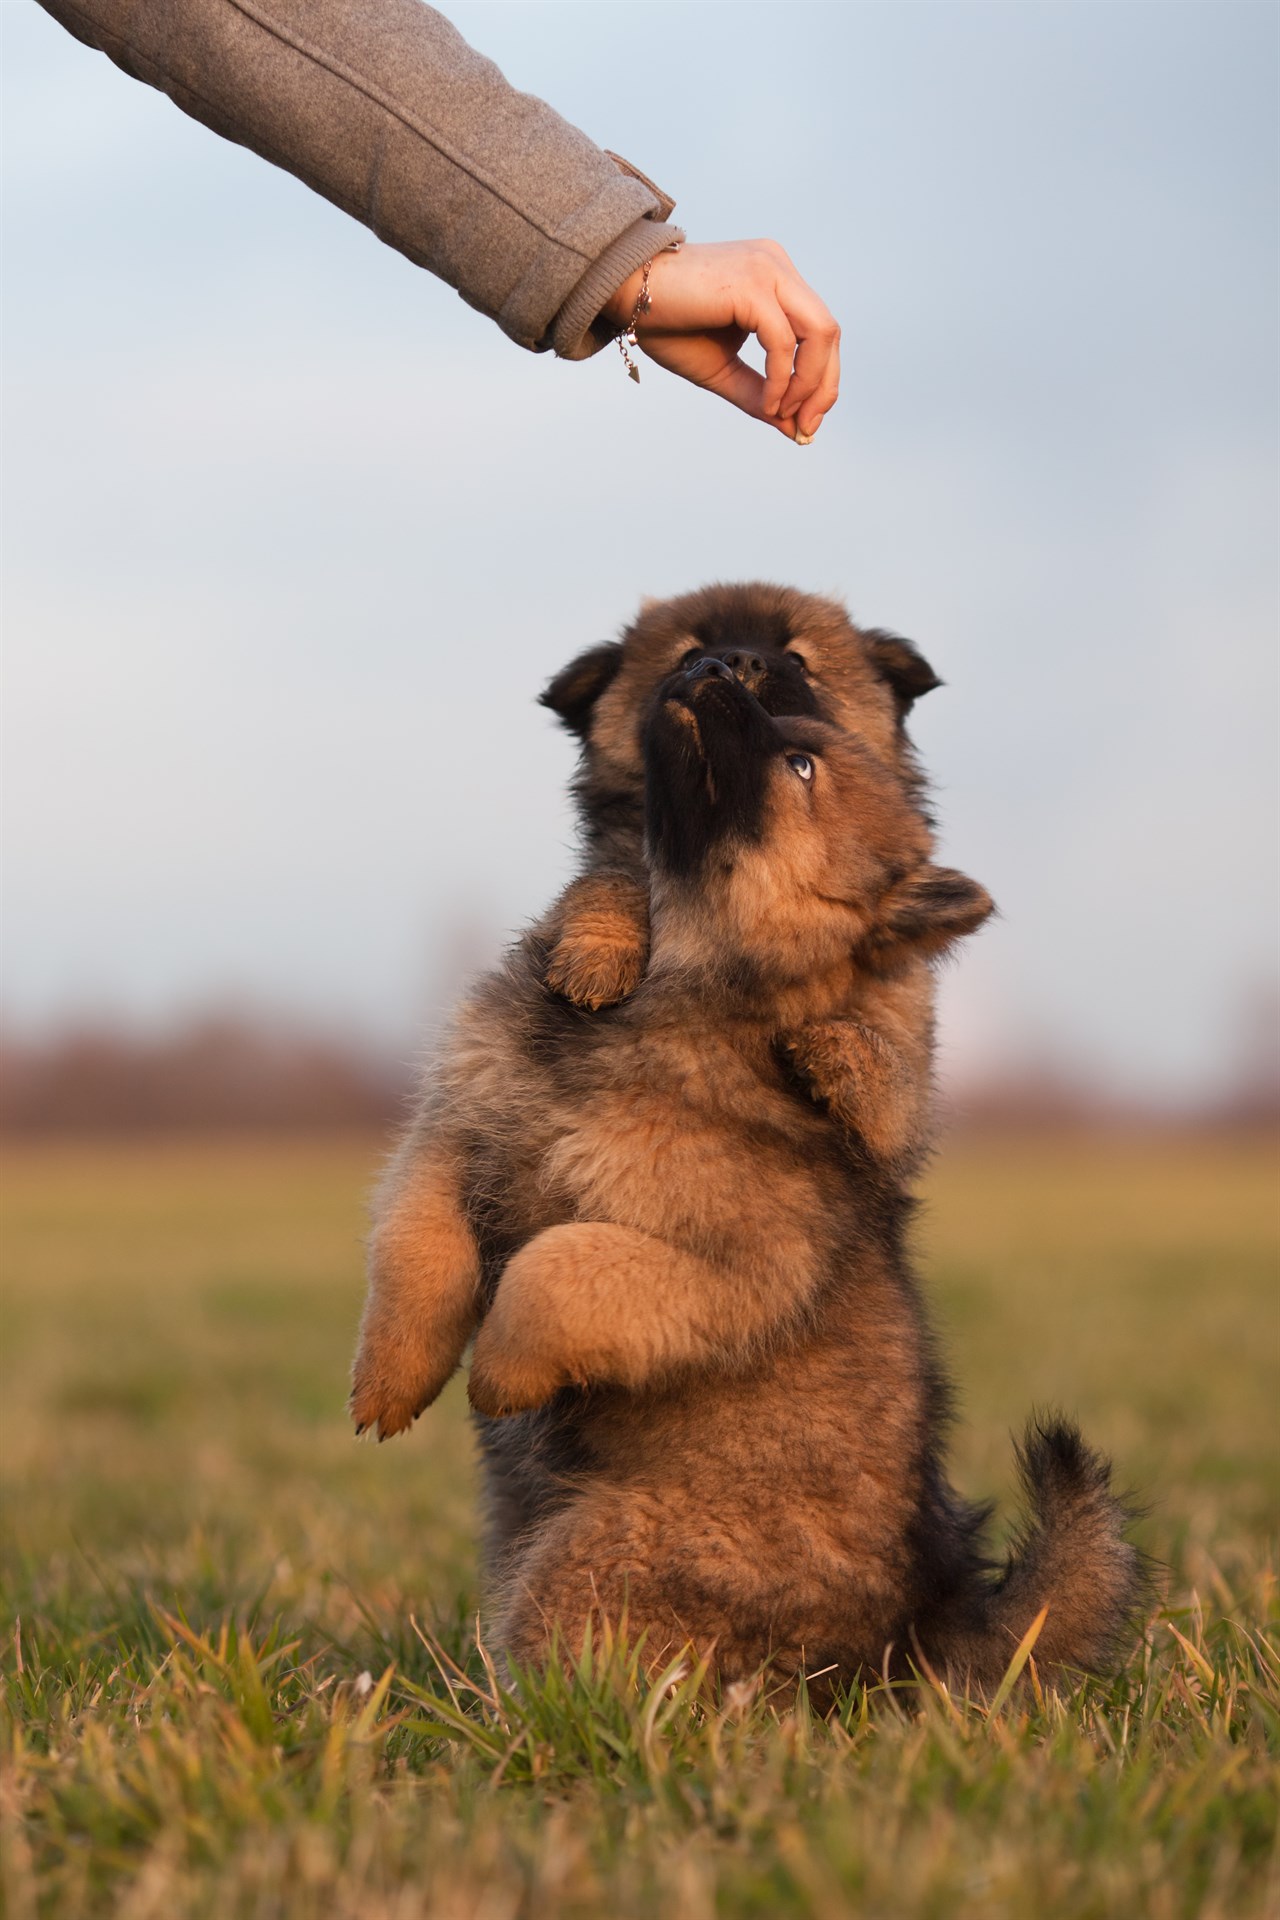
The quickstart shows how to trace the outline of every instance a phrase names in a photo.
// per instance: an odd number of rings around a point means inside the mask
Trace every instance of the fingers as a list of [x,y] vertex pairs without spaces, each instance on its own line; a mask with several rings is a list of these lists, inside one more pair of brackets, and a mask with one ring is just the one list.
[[713,375],[699,382],[750,416],[771,425],[789,439],[795,439],[797,430],[795,418],[783,418],[776,412],[771,415],[766,410],[766,378],[735,356]]
[[733,327],[702,333],[647,333],[640,342],[646,356],[668,371],[699,387],[723,397],[753,418],[763,421],[790,438],[795,438],[795,422],[764,414],[763,405],[764,377],[737,358],[746,336],[743,328]]
[[818,330],[808,336],[793,333],[783,317],[783,326],[774,328],[771,318],[760,326],[757,335],[766,351],[766,373],[761,389],[760,418],[791,422],[802,434],[811,437],[838,399],[840,374],[839,329],[828,314]]
[[[810,439],[838,398],[840,375],[840,330],[831,313],[798,274],[781,248],[771,248],[772,282],[762,307],[752,317],[750,326],[767,354],[759,418],[792,422],[801,435]],[[737,383],[739,394],[746,394],[746,383]]]
[[839,330],[832,321],[829,330],[801,339],[796,356],[795,366],[779,410],[782,417],[793,419],[801,432],[812,435],[838,398],[840,377]]
[[765,377],[762,385],[760,418],[772,418],[778,414],[792,378],[797,352],[797,340],[781,304],[773,302],[756,318],[753,330],[765,352]]
[[840,330],[832,315],[795,272],[778,283],[777,296],[798,343],[792,374],[779,409],[782,416],[795,419],[802,433],[813,434],[838,397],[840,374]]

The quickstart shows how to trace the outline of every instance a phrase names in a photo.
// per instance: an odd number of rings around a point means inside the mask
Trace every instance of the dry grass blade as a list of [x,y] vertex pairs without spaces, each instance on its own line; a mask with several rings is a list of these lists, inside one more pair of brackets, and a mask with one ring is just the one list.
[[989,1704],[988,1717],[993,1720],[1001,1713],[1029,1659],[1046,1621],[1049,1609],[1046,1605],[1036,1616],[1022,1637],[1001,1681]]
[[1205,1683],[1211,1688],[1215,1685],[1217,1677],[1211,1664],[1199,1649],[1190,1642],[1171,1621],[1166,1619],[1165,1623],[1171,1635],[1177,1642]]

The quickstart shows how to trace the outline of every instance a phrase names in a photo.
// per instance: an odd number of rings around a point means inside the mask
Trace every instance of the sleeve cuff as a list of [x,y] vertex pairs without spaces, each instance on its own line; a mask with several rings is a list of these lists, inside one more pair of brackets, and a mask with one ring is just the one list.
[[600,317],[602,309],[619,287],[648,260],[682,242],[686,236],[680,228],[647,216],[637,221],[614,240],[582,276],[555,316],[548,335],[556,357],[572,360],[587,359],[623,330]]

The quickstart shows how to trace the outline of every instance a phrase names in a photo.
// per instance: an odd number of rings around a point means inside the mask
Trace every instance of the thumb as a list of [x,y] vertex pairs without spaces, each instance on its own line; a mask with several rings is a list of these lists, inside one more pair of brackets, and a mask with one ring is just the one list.
[[766,414],[764,404],[766,385],[764,376],[734,356],[704,382],[708,389],[749,415],[783,433],[785,437],[795,440],[797,431],[794,417],[783,419],[775,415]]

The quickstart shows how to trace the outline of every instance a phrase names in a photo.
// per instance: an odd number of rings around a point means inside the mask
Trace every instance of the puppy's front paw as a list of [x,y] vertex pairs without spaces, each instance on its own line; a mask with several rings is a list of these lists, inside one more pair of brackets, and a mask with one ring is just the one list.
[[547,1405],[564,1386],[586,1386],[581,1374],[564,1355],[564,1342],[550,1310],[509,1266],[483,1328],[478,1332],[466,1393],[477,1413],[489,1413],[493,1419]]
[[775,1044],[784,1064],[814,1102],[832,1108],[842,1119],[854,1103],[855,1064],[850,1055],[857,1029],[844,1021],[816,1022],[778,1033]]
[[505,1348],[500,1338],[491,1337],[486,1324],[476,1342],[468,1384],[468,1397],[475,1411],[491,1417],[500,1418],[545,1405],[563,1386],[573,1383],[567,1370],[547,1356],[531,1352],[513,1352]]
[[416,1345],[411,1349],[403,1341],[375,1333],[366,1333],[362,1338],[353,1369],[349,1411],[358,1435],[375,1427],[380,1442],[406,1430],[437,1397],[455,1369],[462,1349],[455,1345],[429,1360]]
[[631,997],[640,983],[647,955],[634,927],[620,918],[601,916],[601,924],[577,928],[562,935],[551,948],[545,975],[548,988],[574,1005],[593,1012]]
[[851,1019],[812,1022],[780,1034],[775,1045],[784,1062],[814,1103],[825,1107],[840,1124],[859,1136],[868,1152],[885,1166],[905,1170],[927,1141],[930,1081],[926,1062],[915,1066],[876,1031]]
[[355,1366],[352,1389],[348,1405],[358,1435],[374,1427],[380,1441],[406,1430],[428,1403],[421,1393],[405,1381],[389,1378],[375,1363],[368,1361],[363,1349]]
[[348,1403],[357,1436],[375,1427],[379,1441],[385,1440],[407,1429],[424,1409],[426,1403],[414,1404],[411,1400],[389,1394],[380,1382],[356,1380]]

